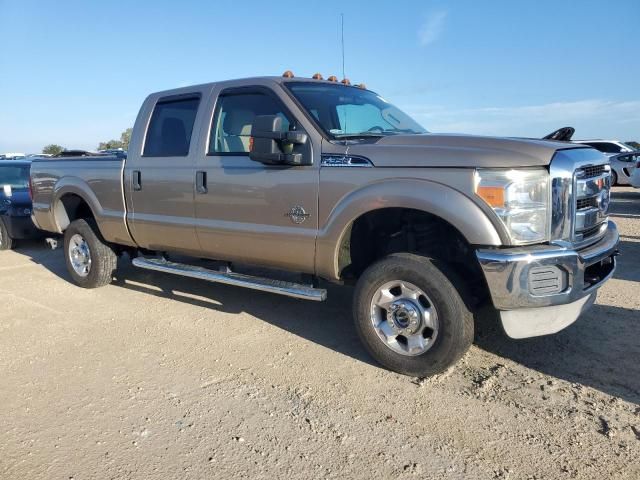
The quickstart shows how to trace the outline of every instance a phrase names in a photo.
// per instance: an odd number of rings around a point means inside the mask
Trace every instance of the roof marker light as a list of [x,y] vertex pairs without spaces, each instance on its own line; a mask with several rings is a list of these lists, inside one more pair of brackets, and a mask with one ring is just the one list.
[[286,70],[282,75],[282,77],[287,78],[294,78],[294,75],[292,71],[290,70]]
[[317,80],[323,80],[323,78],[321,74],[319,73],[315,73],[312,77],[312,79]]
[[334,75],[332,75],[328,77],[327,81],[332,82],[337,82],[338,80],[336,76]]
[[348,78],[344,78],[341,82],[342,84],[347,85],[351,85],[351,83],[349,79]]

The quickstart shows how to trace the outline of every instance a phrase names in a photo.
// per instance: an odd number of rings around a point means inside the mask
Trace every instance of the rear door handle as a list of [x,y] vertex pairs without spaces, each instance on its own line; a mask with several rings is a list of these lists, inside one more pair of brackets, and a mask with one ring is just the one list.
[[133,187],[134,191],[140,191],[142,188],[141,176],[141,172],[135,169],[132,173],[132,179]]
[[204,194],[208,193],[207,182],[207,173],[204,171],[197,171],[196,174],[196,190],[198,194]]

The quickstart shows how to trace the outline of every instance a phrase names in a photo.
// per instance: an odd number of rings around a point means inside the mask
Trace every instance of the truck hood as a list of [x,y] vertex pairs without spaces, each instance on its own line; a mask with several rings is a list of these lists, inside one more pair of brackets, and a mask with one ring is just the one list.
[[515,138],[505,138],[450,134],[423,134],[419,135],[394,135],[381,138],[373,143],[361,143],[349,145],[348,154],[366,156],[376,167],[441,167],[504,168],[545,166],[549,165],[556,151],[565,149],[586,148],[580,145],[562,142]]

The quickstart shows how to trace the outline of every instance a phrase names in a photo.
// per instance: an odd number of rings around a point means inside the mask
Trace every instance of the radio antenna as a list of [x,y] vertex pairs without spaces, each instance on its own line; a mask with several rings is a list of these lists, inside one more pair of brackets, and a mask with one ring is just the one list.
[[342,79],[346,78],[345,71],[345,59],[344,38],[344,15],[345,14],[341,13],[341,41],[342,63]]

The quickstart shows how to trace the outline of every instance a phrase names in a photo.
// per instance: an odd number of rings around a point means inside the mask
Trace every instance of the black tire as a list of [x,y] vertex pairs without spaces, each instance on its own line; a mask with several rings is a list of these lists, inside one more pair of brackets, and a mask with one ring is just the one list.
[[[408,253],[400,253],[390,255],[371,265],[361,276],[356,285],[353,310],[356,329],[364,345],[373,358],[388,369],[403,374],[420,377],[426,377],[442,372],[457,362],[471,346],[474,336],[474,319],[463,299],[464,286],[454,273],[430,258]],[[374,294],[386,283],[401,279],[418,287],[428,296],[438,315],[438,332],[431,347],[423,353],[413,356],[403,355],[393,350],[377,335],[371,320],[371,306]]]
[[614,171],[616,170],[612,170],[611,173],[611,185],[613,186],[617,185],[618,181],[618,177],[616,172]]
[[14,240],[10,237],[7,229],[3,220],[0,217],[0,250],[11,250],[14,246]]
[[[64,233],[64,252],[67,268],[74,282],[79,286],[83,288],[96,288],[104,286],[112,282],[113,278],[113,274],[117,267],[117,257],[114,251],[105,241],[102,237],[95,223],[90,220],[79,219],[72,222]],[[91,263],[87,274],[81,275],[77,272],[72,265],[69,245],[74,235],[80,235],[85,241],[88,247]]]

